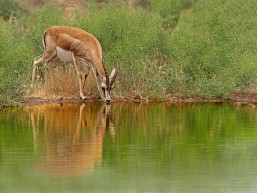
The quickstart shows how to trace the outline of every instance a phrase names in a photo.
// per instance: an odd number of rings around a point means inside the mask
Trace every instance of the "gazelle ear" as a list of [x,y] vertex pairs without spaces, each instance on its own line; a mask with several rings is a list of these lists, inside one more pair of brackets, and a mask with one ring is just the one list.
[[118,71],[117,68],[113,68],[113,69],[109,78],[110,80],[110,86],[112,86],[117,76]]
[[116,68],[113,68],[113,71],[112,69],[111,74],[109,78],[112,79],[114,76],[116,72]]

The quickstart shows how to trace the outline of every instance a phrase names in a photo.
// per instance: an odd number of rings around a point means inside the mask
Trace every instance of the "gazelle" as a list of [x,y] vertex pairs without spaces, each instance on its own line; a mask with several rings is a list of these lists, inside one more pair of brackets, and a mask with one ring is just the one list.
[[42,55],[34,59],[33,63],[32,80],[32,84],[33,84],[35,77],[37,65],[43,61],[54,63],[58,58],[65,62],[73,62],[75,66],[78,77],[79,82],[80,94],[81,99],[85,100],[86,98],[83,92],[82,78],[82,73],[80,68],[80,64],[83,64],[86,70],[85,75],[85,82],[88,75],[91,67],[95,77],[98,89],[102,99],[107,103],[110,103],[111,99],[110,92],[117,75],[117,69],[113,68],[110,76],[109,76],[104,63],[103,59],[102,48],[98,40],[91,34],[83,30],[74,27],[60,26],[53,26],[45,30],[43,38],[44,51]]

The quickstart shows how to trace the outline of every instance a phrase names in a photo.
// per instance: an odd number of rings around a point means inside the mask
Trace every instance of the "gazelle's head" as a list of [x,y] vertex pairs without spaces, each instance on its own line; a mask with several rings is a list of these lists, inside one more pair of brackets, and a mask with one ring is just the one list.
[[97,83],[98,89],[102,99],[108,104],[110,104],[111,100],[111,98],[110,94],[113,87],[113,82],[114,84],[118,72],[117,67],[113,69],[110,76],[109,76],[103,61],[102,59],[102,64],[105,72],[105,76],[100,76],[97,72]]

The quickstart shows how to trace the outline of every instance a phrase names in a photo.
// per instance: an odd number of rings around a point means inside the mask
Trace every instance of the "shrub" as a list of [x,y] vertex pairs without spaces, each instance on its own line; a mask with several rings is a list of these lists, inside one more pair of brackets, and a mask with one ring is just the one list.
[[52,6],[43,6],[43,7],[35,9],[31,14],[30,16],[24,18],[24,22],[25,26],[27,29],[26,38],[33,44],[33,48],[38,54],[38,55],[42,53],[43,49],[42,39],[43,35],[45,29],[53,25],[59,25],[63,24],[64,26],[64,23],[62,19],[62,15],[61,11],[58,7]]
[[[200,0],[195,5],[192,10],[184,14],[181,18],[177,29],[172,34],[171,40],[175,46],[175,53],[177,62],[176,65],[181,66],[184,76],[184,80],[183,91],[189,95],[196,95],[206,97],[227,97],[233,90],[249,87],[252,82],[256,79],[257,65],[257,59],[254,55],[256,48],[256,36],[254,31],[256,31],[255,18],[251,16],[257,13],[257,8],[253,7],[256,2],[252,0],[248,0],[241,4],[233,0],[227,1],[220,0],[214,1],[206,1]],[[249,9],[249,12],[244,11]]]
[[11,104],[20,99],[17,98],[21,97],[22,92],[24,91],[23,86],[29,74],[29,70],[31,63],[31,56],[33,55],[31,50],[31,46],[30,42],[25,39],[22,35],[18,33],[16,26],[13,26],[2,20],[0,20],[1,29],[0,30],[0,42],[1,40],[0,49],[0,104]]
[[18,2],[14,0],[1,0],[0,3],[0,16],[4,17],[3,18],[3,19],[7,20],[11,17],[9,16],[15,16],[19,15],[20,11],[21,13],[21,8]]

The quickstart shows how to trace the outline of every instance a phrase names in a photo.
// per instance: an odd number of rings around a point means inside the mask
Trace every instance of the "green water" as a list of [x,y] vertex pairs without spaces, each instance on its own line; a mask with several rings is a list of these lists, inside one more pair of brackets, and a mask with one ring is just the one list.
[[17,108],[7,108],[0,111],[0,192],[7,193],[59,193],[78,193],[82,192],[103,193],[136,193],[145,192],[154,193],[207,192],[220,193],[229,192],[233,193],[242,192],[257,192],[257,108],[246,106],[239,107],[227,104],[164,104],[156,103],[152,104],[114,103],[110,108],[100,103],[89,103],[87,104],[75,104],[51,105]]

